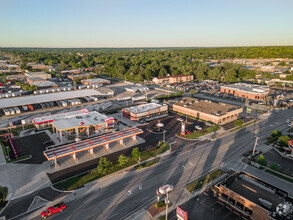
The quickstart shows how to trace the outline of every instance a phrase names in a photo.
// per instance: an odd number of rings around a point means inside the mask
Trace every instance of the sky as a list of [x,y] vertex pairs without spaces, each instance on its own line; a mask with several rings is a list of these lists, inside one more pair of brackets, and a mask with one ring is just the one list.
[[0,47],[93,47],[103,48],[154,47],[203,47],[248,46],[293,45],[293,0],[287,0],[154,0],[0,0]]

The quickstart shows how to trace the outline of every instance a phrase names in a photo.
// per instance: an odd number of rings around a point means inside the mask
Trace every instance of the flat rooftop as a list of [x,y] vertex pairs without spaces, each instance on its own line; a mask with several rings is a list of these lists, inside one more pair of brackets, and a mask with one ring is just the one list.
[[51,93],[38,95],[33,95],[20,97],[10,98],[6,98],[0,101],[0,109],[2,108],[6,108],[25,105],[32,104],[37,104],[46,102],[62,100],[71,99],[89,96],[97,95],[101,95],[101,93],[93,89],[84,89],[82,90],[78,90],[62,92]]
[[87,127],[96,125],[102,123],[103,123],[114,119],[97,112],[90,112],[88,113],[83,114],[73,117],[69,117],[53,121],[52,124],[52,125],[60,131],[61,130],[66,130],[78,127]]
[[140,113],[148,111],[154,109],[158,109],[156,108],[162,107],[162,105],[154,103],[147,103],[149,104],[144,104],[136,106],[125,108],[123,109],[132,113]]
[[223,103],[219,103],[206,100],[201,100],[193,98],[187,97],[185,97],[180,99],[179,98],[178,102],[173,103],[174,106],[179,106],[183,107],[197,111],[209,114],[211,114],[219,116],[223,115],[231,111],[238,109],[242,108],[241,107],[233,105]]
[[224,186],[229,189],[243,197],[256,204],[260,206],[265,208],[262,204],[259,199],[262,199],[272,203],[272,207],[274,211],[276,207],[276,206],[284,201],[284,199],[275,194],[273,190],[267,186],[263,185],[262,183],[252,179],[248,176],[244,174],[240,174],[240,175],[230,177]]
[[97,147],[105,145],[105,144],[113,142],[143,133],[144,132],[140,129],[134,127],[132,128],[127,128],[121,131],[107,134],[89,139],[76,143],[63,146],[44,151],[44,154],[47,159],[48,160],[52,160],[56,158],[60,158],[66,156],[71,155],[75,153],[91,149]]
[[269,91],[269,87],[265,85],[250,84],[244,83],[236,83],[234,84],[221,86],[221,88],[236,90],[240,92],[250,93],[255,94],[255,93],[262,94],[267,94]]
[[81,115],[87,114],[88,112],[88,110],[82,109],[80,110],[74,111],[70,111],[62,113],[50,115],[44,116],[39,117],[35,118],[32,119],[33,123],[38,124],[46,123],[47,122],[51,122],[57,120],[68,118],[75,117]]
[[99,78],[95,78],[93,79],[86,79],[82,80],[82,82],[86,82],[91,84],[102,83],[110,83],[110,81],[105,79]]
[[35,85],[40,88],[45,87],[50,87],[57,86],[57,84],[53,82],[49,81],[35,81],[31,82],[28,84]]

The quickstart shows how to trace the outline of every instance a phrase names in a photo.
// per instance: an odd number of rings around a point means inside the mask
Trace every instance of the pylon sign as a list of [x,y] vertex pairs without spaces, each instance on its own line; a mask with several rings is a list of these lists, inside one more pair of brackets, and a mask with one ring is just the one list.
[[181,135],[185,135],[185,123],[183,121],[181,124]]

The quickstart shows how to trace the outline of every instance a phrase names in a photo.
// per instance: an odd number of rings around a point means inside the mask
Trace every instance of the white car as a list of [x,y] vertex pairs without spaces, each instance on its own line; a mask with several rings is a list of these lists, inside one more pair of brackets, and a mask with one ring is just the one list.
[[181,121],[185,121],[181,118],[177,118],[177,120],[183,122]]
[[196,124],[195,129],[200,130],[202,130],[202,127],[201,127],[197,125]]
[[286,123],[290,123],[290,119],[288,119],[287,118]]
[[165,194],[173,190],[173,186],[168,184],[164,185],[159,188],[159,193],[161,194]]

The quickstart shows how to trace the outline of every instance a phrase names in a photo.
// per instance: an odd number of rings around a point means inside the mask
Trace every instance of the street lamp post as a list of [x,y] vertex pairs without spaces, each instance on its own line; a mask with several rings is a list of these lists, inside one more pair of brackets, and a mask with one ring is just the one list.
[[168,193],[167,191],[166,198],[166,213],[165,220],[168,220],[168,206],[169,202],[168,197]]
[[165,134],[166,130],[164,130],[163,133],[163,142],[165,142]]

